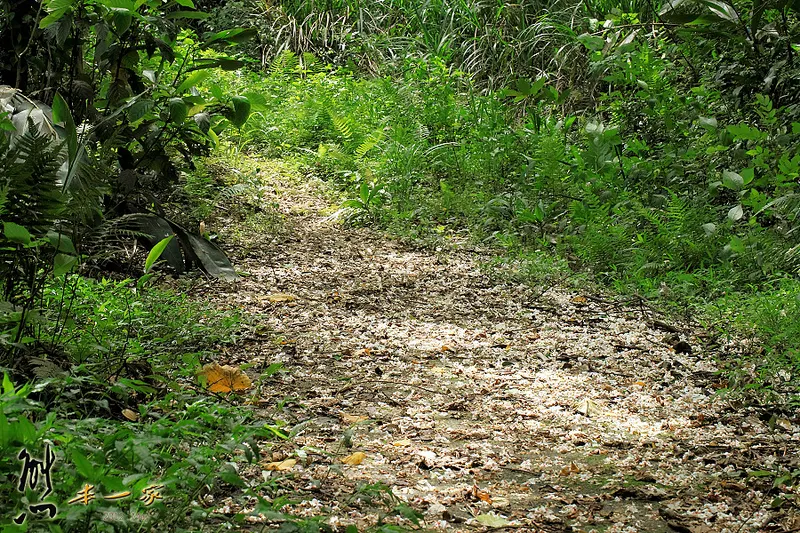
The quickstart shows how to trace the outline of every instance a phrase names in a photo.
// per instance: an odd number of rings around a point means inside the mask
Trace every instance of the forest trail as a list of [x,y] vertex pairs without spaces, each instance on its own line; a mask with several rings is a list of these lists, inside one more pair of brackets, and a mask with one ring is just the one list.
[[[299,515],[332,515],[332,523],[370,525],[398,503],[381,484],[424,515],[421,526],[434,531],[483,531],[498,527],[517,531],[706,532],[788,531],[800,526],[800,516],[784,509],[771,509],[765,491],[772,483],[743,476],[745,471],[795,466],[800,434],[796,420],[767,421],[714,395],[721,384],[712,358],[699,339],[686,332],[693,354],[676,353],[665,333],[643,310],[555,287],[530,287],[513,281],[499,267],[485,268],[492,255],[447,248],[432,250],[405,244],[372,230],[347,228],[319,213],[329,205],[307,188],[276,192],[286,223],[280,235],[262,235],[236,266],[250,275],[217,297],[259,318],[254,335],[220,358],[225,364],[251,364],[247,371],[255,376],[271,363],[282,362],[285,370],[257,384],[256,399],[266,419],[283,420],[296,429],[296,437],[275,447],[247,476],[287,476],[278,483],[291,497],[306,500],[286,510]],[[285,472],[266,472],[264,464],[291,458],[298,462]],[[230,512],[248,509],[248,502],[218,502]]]

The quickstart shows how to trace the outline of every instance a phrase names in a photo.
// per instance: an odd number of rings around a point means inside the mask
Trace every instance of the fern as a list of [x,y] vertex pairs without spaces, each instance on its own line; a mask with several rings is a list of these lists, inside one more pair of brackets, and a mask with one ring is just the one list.
[[5,210],[4,219],[24,226],[35,235],[43,235],[50,229],[64,210],[64,198],[57,184],[57,173],[61,163],[61,147],[53,145],[51,137],[39,133],[36,128],[29,128],[25,134],[16,138],[14,146],[10,147],[9,139],[4,136],[0,142],[0,176],[6,177]]
[[361,159],[365,157],[367,153],[378,145],[382,141],[384,134],[383,128],[378,128],[364,139],[353,151],[354,155],[357,159]]
[[136,239],[145,239],[150,236],[139,229],[141,225],[140,220],[141,214],[127,214],[111,219],[106,219],[84,236],[85,247],[83,250],[95,260],[109,259],[120,254],[127,254],[129,246]]
[[349,145],[352,141],[354,134],[355,127],[353,119],[349,116],[343,116],[338,114],[332,110],[329,110],[328,112],[333,126],[338,135],[342,137],[346,145]]
[[217,194],[213,204],[222,208],[222,204],[235,198],[240,197],[249,192],[253,189],[252,185],[245,183],[239,183],[224,188]]
[[665,228],[667,232],[667,237],[674,238],[687,237],[687,222],[689,218],[689,207],[687,202],[674,193],[670,193],[670,199],[665,213],[667,221]]
[[275,75],[286,75],[295,71],[300,66],[300,60],[295,53],[290,50],[285,50],[275,56],[268,69],[270,74]]

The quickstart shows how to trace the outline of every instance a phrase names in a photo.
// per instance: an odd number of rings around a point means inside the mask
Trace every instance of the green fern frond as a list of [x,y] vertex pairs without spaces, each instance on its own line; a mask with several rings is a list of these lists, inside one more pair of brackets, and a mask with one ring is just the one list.
[[689,219],[689,207],[686,201],[674,193],[671,193],[668,205],[666,211],[666,217],[667,221],[666,228],[670,237],[677,237],[685,233],[687,228],[687,223]]
[[214,204],[219,206],[223,203],[243,195],[252,190],[252,185],[245,183],[239,183],[223,188],[217,195],[214,201]]
[[353,138],[355,127],[354,122],[350,116],[342,116],[329,109],[328,113],[335,131],[344,139],[346,143],[350,143]]
[[8,139],[4,136],[0,143],[0,175],[6,179],[5,210],[4,219],[24,226],[35,235],[44,235],[64,211],[65,202],[57,183],[57,173],[61,163],[61,147],[53,144],[51,137],[39,133],[36,128],[29,128],[25,134],[15,139],[15,145],[11,147]]
[[383,140],[384,134],[383,128],[378,128],[364,139],[358,147],[354,151],[354,156],[358,159],[362,159],[368,152],[374,148]]
[[275,56],[268,69],[270,74],[277,75],[281,75],[289,74],[295,71],[300,64],[300,60],[295,53],[290,50],[284,50],[284,51]]

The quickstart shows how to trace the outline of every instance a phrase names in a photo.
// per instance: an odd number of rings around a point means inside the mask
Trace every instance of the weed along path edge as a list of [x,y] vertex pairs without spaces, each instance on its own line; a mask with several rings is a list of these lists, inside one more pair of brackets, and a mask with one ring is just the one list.
[[[220,363],[244,365],[254,379],[268,364],[281,362],[284,370],[259,383],[251,396],[266,419],[285,421],[295,437],[262,453],[262,462],[246,466],[245,477],[274,480],[277,492],[296,502],[283,510],[300,516],[326,515],[338,531],[353,523],[361,528],[383,522],[415,527],[413,509],[421,527],[439,531],[478,531],[500,528],[522,531],[693,532],[789,531],[800,526],[800,515],[789,505],[770,507],[772,482],[747,475],[751,471],[797,467],[800,428],[796,420],[763,420],[758,411],[736,407],[714,393],[721,387],[712,355],[692,332],[681,332],[692,353],[643,312],[584,294],[514,283],[498,267],[484,268],[492,256],[446,248],[427,250],[393,240],[369,229],[350,229],[319,213],[329,206],[306,186],[275,192],[286,223],[280,234],[257,236],[247,255],[237,258],[237,267],[250,274],[239,283],[218,288],[221,305],[237,306],[257,318],[253,334],[234,350],[220,355]],[[217,502],[219,512],[248,512],[254,502],[233,499]],[[266,516],[252,515],[245,526],[257,531],[270,523]],[[269,187],[286,188],[279,175]]]

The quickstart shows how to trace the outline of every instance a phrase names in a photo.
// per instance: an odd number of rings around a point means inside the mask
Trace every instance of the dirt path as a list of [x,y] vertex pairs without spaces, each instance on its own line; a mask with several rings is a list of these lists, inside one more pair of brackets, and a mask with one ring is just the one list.
[[[269,378],[258,390],[265,417],[286,421],[297,432],[293,440],[270,451],[263,463],[294,457],[298,464],[284,472],[266,472],[263,464],[249,474],[282,478],[278,485],[307,500],[288,509],[295,514],[332,514],[332,524],[375,524],[380,512],[396,506],[383,484],[400,500],[424,514],[423,527],[445,531],[481,531],[497,525],[522,531],[691,532],[798,531],[800,515],[788,505],[773,510],[764,492],[772,483],[745,477],[745,470],[796,466],[800,429],[796,420],[762,420],[757,411],[738,410],[713,395],[720,385],[711,358],[696,337],[686,337],[694,353],[676,353],[664,330],[650,327],[640,311],[593,299],[589,294],[567,294],[557,287],[533,288],[507,281],[482,266],[491,256],[445,249],[432,251],[415,248],[363,229],[348,229],[318,214],[325,203],[297,192],[280,198],[288,231],[274,240],[267,235],[236,265],[252,275],[220,297],[260,318],[264,328],[236,352],[222,356],[234,364],[252,363],[251,375],[268,363],[282,362],[287,370]],[[340,461],[357,451],[366,455],[360,465],[345,465]]]

